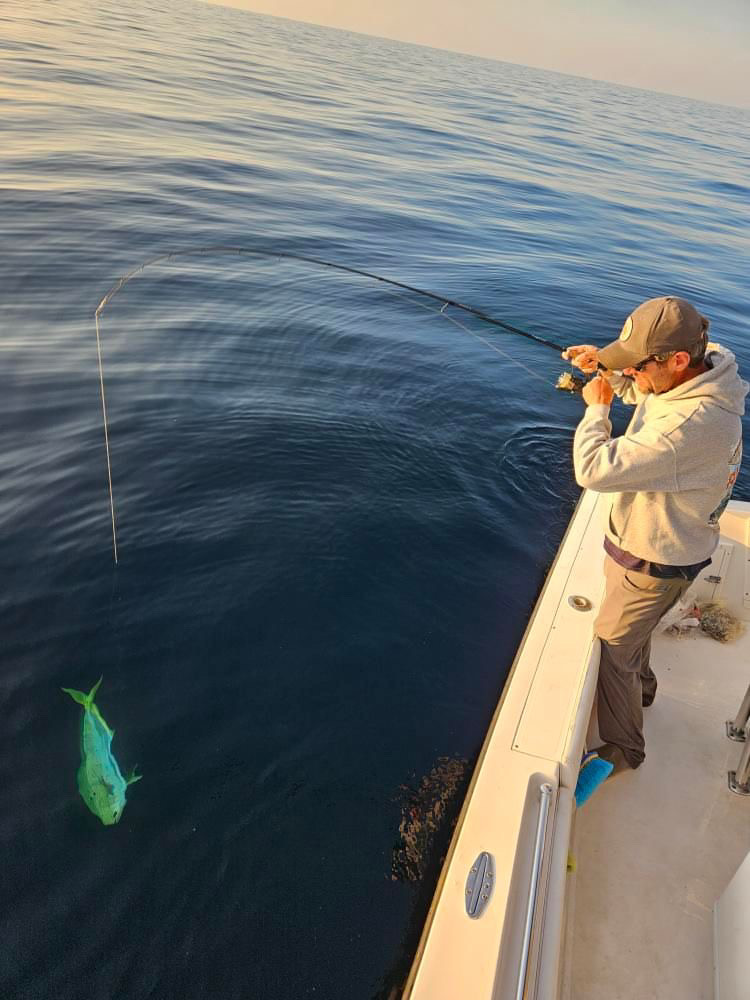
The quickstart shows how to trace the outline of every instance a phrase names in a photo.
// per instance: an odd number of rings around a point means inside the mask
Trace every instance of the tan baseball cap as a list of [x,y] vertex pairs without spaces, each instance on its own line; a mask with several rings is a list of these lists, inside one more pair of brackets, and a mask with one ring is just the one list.
[[636,365],[650,356],[680,351],[690,351],[704,339],[710,323],[691,304],[682,298],[667,296],[647,300],[637,307],[626,320],[618,339],[598,351],[598,359],[606,368],[620,370]]

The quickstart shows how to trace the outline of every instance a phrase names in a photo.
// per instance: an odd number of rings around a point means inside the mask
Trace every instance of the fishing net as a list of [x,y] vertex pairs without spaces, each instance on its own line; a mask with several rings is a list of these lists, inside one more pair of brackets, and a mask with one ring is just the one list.
[[689,598],[679,603],[664,616],[658,629],[670,635],[679,636],[702,633],[717,641],[725,643],[734,641],[744,633],[744,624],[729,609],[722,601],[710,601],[698,604]]

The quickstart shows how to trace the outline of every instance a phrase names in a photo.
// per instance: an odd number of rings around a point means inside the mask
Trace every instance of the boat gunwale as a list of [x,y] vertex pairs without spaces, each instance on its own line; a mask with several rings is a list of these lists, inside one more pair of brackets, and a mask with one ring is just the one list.
[[[545,574],[544,580],[511,665],[498,701],[487,729],[466,793],[437,882],[402,995],[402,1000],[408,1000],[412,993],[438,906],[442,896],[450,867],[452,862],[484,761],[486,757],[521,658],[548,589],[551,585],[557,565],[570,535],[574,529],[576,518],[590,492],[583,489],[576,503],[554,557]],[[594,502],[592,512],[596,506]]]

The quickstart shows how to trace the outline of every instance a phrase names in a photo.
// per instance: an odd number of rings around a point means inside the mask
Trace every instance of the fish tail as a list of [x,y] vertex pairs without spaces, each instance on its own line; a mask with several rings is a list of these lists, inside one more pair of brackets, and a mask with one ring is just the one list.
[[73,699],[75,701],[85,707],[87,700],[87,695],[84,693],[75,689],[61,688],[62,691],[70,695]]
[[134,765],[126,779],[126,784],[129,785],[141,780],[142,776],[141,774],[137,774],[136,771],[138,765]]
[[101,684],[103,679],[103,674],[89,692],[88,698],[89,704],[93,704],[95,696]]
[[86,708],[90,708],[93,703],[96,693],[102,681],[103,677],[100,678],[88,694],[74,689],[62,688],[62,691],[69,694],[76,702]]

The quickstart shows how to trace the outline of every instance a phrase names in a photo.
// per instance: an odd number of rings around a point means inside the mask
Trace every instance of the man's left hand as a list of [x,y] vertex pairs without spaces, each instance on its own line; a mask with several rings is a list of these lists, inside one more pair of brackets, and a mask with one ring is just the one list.
[[602,404],[609,405],[613,399],[614,393],[612,388],[608,380],[598,376],[587,383],[584,387],[582,393],[583,398],[587,405],[598,404]]

